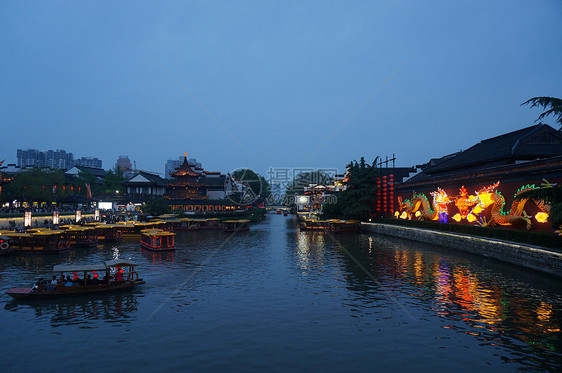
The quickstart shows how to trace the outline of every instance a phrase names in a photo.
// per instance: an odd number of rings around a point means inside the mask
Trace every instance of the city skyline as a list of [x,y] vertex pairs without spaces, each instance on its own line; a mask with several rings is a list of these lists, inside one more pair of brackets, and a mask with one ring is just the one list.
[[[557,0],[536,3],[504,1],[480,3],[447,2],[431,4],[400,2],[357,2],[352,5],[319,2],[278,4],[218,3],[118,4],[7,3],[2,5],[0,43],[5,52],[0,71],[1,108],[5,142],[0,158],[12,164],[16,148],[59,149],[99,157],[108,169],[121,154],[128,154],[140,169],[162,173],[165,161],[187,152],[189,157],[198,158],[208,169],[226,173],[244,166],[264,175],[272,167],[344,168],[349,161],[363,157],[370,163],[377,156],[397,155],[397,166],[410,166],[464,149],[483,139],[532,125],[541,111],[519,105],[533,96],[561,96],[562,75],[557,64],[562,48],[562,27],[558,19],[562,6]],[[550,118],[544,122],[556,127]]]

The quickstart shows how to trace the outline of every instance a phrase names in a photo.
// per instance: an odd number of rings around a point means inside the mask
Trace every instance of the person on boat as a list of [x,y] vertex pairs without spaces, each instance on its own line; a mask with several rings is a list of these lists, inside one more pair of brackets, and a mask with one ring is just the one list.
[[70,277],[71,276],[67,276],[66,281],[64,284],[65,287],[70,287],[74,286],[74,283]]
[[103,278],[101,283],[104,284],[108,284],[108,279],[107,272]]
[[88,284],[93,285],[99,285],[99,280],[97,276],[97,274],[95,274],[93,278],[90,281],[90,275],[88,275]]
[[93,284],[92,281],[91,275],[88,274],[87,277],[86,285],[91,285]]
[[115,282],[122,282],[123,280],[123,272],[124,272],[122,268],[118,267],[117,270],[116,275],[115,273],[114,278]]
[[36,292],[40,290],[40,289],[43,284],[43,278],[40,278],[33,286],[30,291],[32,292]]
[[53,276],[51,281],[50,284],[52,285],[56,285],[54,286],[58,285],[58,281],[56,277],[57,276]]

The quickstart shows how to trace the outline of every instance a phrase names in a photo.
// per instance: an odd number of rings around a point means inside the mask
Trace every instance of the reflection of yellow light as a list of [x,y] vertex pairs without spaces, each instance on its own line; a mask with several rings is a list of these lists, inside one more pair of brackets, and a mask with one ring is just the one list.
[[307,196],[301,196],[298,198],[298,202],[302,204],[308,203],[309,199]]
[[469,222],[473,222],[477,220],[477,219],[473,214],[469,214],[467,215],[467,219]]
[[421,212],[420,211],[416,211],[415,214],[416,218],[417,217],[421,216]]
[[540,223],[546,223],[548,220],[549,214],[544,212],[539,212],[535,215],[535,219]]
[[537,311],[536,309],[538,319],[544,322],[549,321],[551,317],[552,311],[552,307],[551,305],[544,302],[541,302],[541,303],[537,309]]
[[397,210],[394,214],[394,215],[397,219],[400,215],[400,214]]
[[460,222],[461,218],[461,215],[458,213],[456,214],[451,218],[458,222]]
[[404,210],[400,216],[401,219],[407,219],[407,214]]

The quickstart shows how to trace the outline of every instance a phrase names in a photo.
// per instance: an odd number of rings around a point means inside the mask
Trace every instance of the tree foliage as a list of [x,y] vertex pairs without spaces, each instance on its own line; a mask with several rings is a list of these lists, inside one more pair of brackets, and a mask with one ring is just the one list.
[[354,161],[347,165],[347,180],[345,183],[347,186],[346,190],[341,192],[336,195],[337,199],[337,203],[326,203],[323,207],[324,217],[347,219],[355,219],[364,220],[372,216],[374,212],[373,207],[376,196],[377,188],[377,178],[380,172],[376,166],[377,157],[370,166],[366,163],[364,157],[361,157],[360,162]]
[[327,185],[333,184],[334,181],[333,176],[325,172],[319,171],[314,171],[310,172],[303,172],[298,174],[289,185],[286,190],[285,194],[286,198],[285,199],[288,203],[291,206],[295,205],[295,196],[304,194],[304,189],[310,186],[311,184],[322,185],[326,186]]
[[544,118],[550,116],[554,116],[556,122],[560,127],[562,131],[562,99],[551,97],[547,97],[544,96],[540,97],[534,97],[528,100],[520,105],[530,105],[530,109],[537,106],[547,110],[540,114],[536,121],[540,121]]
[[236,180],[242,182],[248,185],[254,193],[256,197],[260,197],[264,199],[268,198],[271,193],[271,189],[269,184],[266,179],[250,169],[240,169],[235,171],[231,176]]
[[125,191],[124,184],[127,180],[124,175],[123,170],[119,167],[117,167],[113,170],[111,169],[107,171],[103,183],[103,188],[104,192],[108,194],[112,194],[119,190],[119,193],[123,193]]
[[20,201],[37,202],[52,202],[65,197],[71,193],[70,188],[62,188],[65,184],[65,178],[62,170],[49,169],[45,170],[36,168],[31,170],[19,173],[15,175],[14,180],[3,188],[2,195],[2,200],[7,201],[12,201],[16,200]]
[[157,197],[159,198],[154,198],[150,199],[143,205],[142,209],[143,213],[151,215],[156,216],[168,213],[171,211],[170,207],[166,198],[162,197]]

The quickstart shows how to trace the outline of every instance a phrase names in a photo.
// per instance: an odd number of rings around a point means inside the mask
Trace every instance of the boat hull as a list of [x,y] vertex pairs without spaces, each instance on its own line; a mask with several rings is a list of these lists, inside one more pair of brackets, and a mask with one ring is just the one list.
[[145,284],[145,283],[141,278],[133,282],[127,281],[122,284],[106,286],[104,285],[91,285],[83,287],[77,287],[63,288],[63,290],[44,291],[38,292],[32,292],[30,288],[15,288],[11,289],[6,293],[15,299],[45,299],[63,297],[67,297],[84,295],[108,293],[113,292],[129,290],[138,285]]

